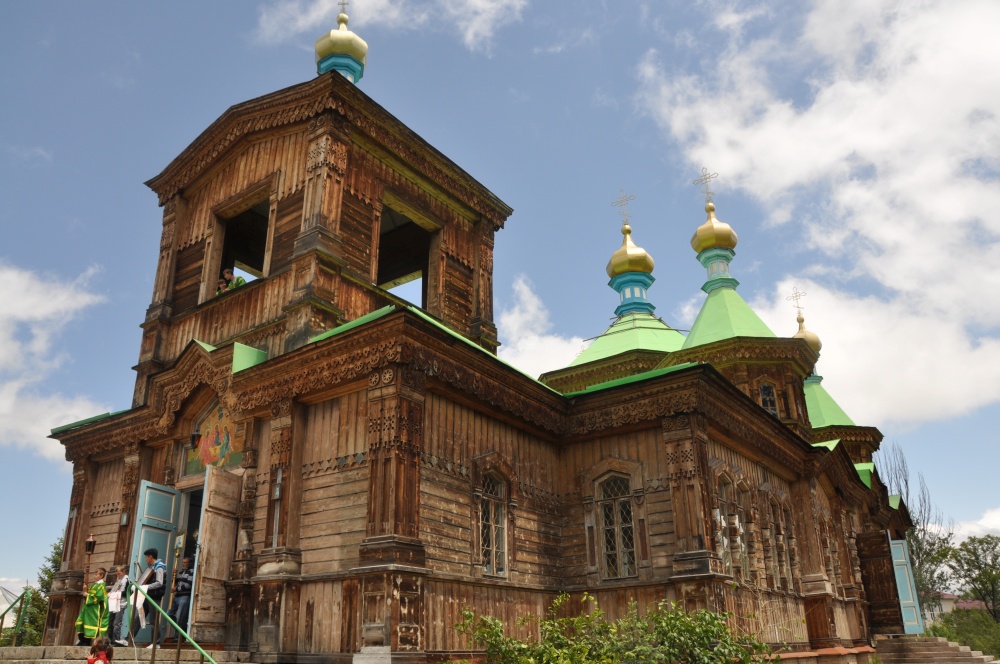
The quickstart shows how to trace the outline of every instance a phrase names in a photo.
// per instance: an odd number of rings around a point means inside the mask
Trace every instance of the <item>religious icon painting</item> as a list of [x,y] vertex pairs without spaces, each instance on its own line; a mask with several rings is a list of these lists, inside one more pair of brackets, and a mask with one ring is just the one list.
[[195,428],[200,435],[197,449],[186,451],[184,475],[193,475],[203,473],[208,465],[224,468],[239,464],[242,460],[242,444],[234,438],[235,427],[229,414],[221,405],[217,404],[208,409]]

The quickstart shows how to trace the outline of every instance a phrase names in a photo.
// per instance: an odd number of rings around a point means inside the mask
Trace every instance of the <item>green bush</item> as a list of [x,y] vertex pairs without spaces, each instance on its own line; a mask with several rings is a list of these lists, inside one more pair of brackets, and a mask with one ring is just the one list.
[[474,646],[484,648],[486,664],[632,664],[685,662],[691,664],[749,664],[766,662],[771,651],[767,645],[748,636],[734,636],[727,624],[728,615],[702,610],[687,614],[675,604],[665,600],[641,617],[635,602],[630,602],[626,615],[616,621],[608,621],[592,596],[584,595],[579,615],[560,617],[571,601],[567,594],[557,598],[539,623],[540,639],[524,641],[505,635],[503,623],[496,618],[478,615],[469,609],[462,612],[463,619],[456,627],[460,634],[469,636]]
[[941,616],[938,621],[927,629],[927,635],[944,637],[951,641],[957,642],[996,658],[1000,657],[1000,625],[993,620],[989,613],[983,610],[972,610],[956,609]]

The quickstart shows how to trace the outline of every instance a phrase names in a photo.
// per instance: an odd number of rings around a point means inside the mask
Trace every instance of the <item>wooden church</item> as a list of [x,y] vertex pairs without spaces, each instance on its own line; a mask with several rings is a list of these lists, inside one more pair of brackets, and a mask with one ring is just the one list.
[[[73,642],[89,536],[95,539],[92,567],[141,562],[144,549],[155,546],[172,571],[180,555],[196,559],[190,633],[203,646],[248,651],[256,662],[436,662],[474,655],[453,627],[465,607],[502,618],[516,632],[516,617],[541,613],[559,593],[591,593],[612,616],[634,598],[642,607],[667,597],[687,607],[733,612],[733,626],[798,650],[865,647],[876,634],[899,634],[920,628],[903,536],[910,519],[898,498],[888,495],[871,461],[882,435],[874,428],[855,425],[824,389],[815,373],[820,340],[804,327],[790,339],[777,337],[740,298],[729,269],[738,237],[708,203],[706,223],[696,230],[691,244],[708,273],[706,305],[686,337],[655,316],[649,297],[654,260],[633,242],[626,214],[622,242],[606,268],[620,299],[616,321],[569,366],[533,380],[498,359],[492,281],[494,239],[513,210],[358,89],[368,48],[339,15],[339,26],[317,42],[318,77],[230,108],[148,184],[164,209],[154,292],[145,317],[132,408],[54,429],[74,467],[62,569],[54,581],[44,639],[49,645]],[[423,286],[418,307],[387,291],[417,277]],[[234,267],[256,278],[233,289],[218,281],[221,271]]]

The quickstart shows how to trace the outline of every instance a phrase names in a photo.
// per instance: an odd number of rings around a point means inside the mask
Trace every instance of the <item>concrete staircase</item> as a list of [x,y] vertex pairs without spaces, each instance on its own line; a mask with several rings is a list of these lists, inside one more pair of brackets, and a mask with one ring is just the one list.
[[953,642],[949,642],[943,637],[904,637],[877,639],[876,644],[877,654],[884,664],[969,664],[994,661],[992,657]]
[[[75,664],[86,664],[90,651],[89,646],[27,646],[29,647],[0,648],[0,664]],[[142,646],[137,648],[116,646],[113,658],[114,664],[124,664],[128,662],[150,662],[154,652]],[[224,651],[207,651],[218,664],[237,664],[249,662],[249,653]],[[173,664],[177,656],[176,648],[169,645],[163,648],[157,648],[155,652],[157,664]],[[203,658],[197,650],[186,648],[180,651],[180,662],[187,664],[199,663]]]

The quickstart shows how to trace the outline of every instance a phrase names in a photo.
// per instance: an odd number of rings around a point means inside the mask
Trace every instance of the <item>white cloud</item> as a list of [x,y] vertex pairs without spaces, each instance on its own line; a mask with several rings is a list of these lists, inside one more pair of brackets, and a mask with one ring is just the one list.
[[[717,187],[724,206],[725,187],[743,191],[773,213],[768,222],[802,235],[809,264],[798,279],[778,286],[784,295],[794,282],[810,292],[808,323],[824,339],[823,361],[831,391],[856,420],[880,425],[886,420],[917,422],[951,417],[1000,399],[1000,308],[989,304],[1000,287],[1000,214],[1000,79],[981,74],[1000,69],[1000,50],[991,33],[1000,20],[1000,5],[990,0],[906,2],[901,0],[816,0],[799,16],[753,14],[728,18],[716,27],[725,33],[722,50],[704,75],[672,71],[651,51],[639,66],[640,104],[680,148],[694,168],[705,164],[723,174]],[[773,320],[792,321],[784,329],[794,333],[794,314],[777,292],[761,312]],[[809,90],[786,90],[789,80],[808,80]]]
[[857,424],[883,427],[889,425],[904,430],[920,422],[951,418],[1000,400],[1000,339],[973,339],[959,321],[939,317],[933,312],[915,308],[904,297],[887,300],[831,288],[813,280],[788,278],[778,283],[767,299],[751,302],[754,309],[778,336],[791,337],[797,330],[796,313],[786,298],[795,286],[808,295],[802,300],[807,328],[818,334],[823,344],[817,371],[824,376],[824,386]]
[[0,262],[0,291],[5,295],[0,300],[0,445],[31,449],[48,459],[61,459],[64,455],[62,445],[47,438],[50,428],[98,414],[108,410],[84,397],[39,392],[38,384],[53,373],[64,359],[54,344],[65,325],[87,308],[101,301],[102,297],[89,291],[89,282],[96,270],[89,270],[75,280],[68,283],[56,277],[41,275]]
[[5,145],[5,151],[9,157],[23,165],[30,167],[39,167],[47,165],[51,163],[53,159],[52,151],[39,146],[35,146],[27,147],[23,146]]
[[990,509],[986,510],[980,518],[976,520],[959,522],[955,528],[955,533],[960,541],[972,536],[980,537],[989,534],[1000,535],[1000,507]]
[[[415,29],[429,24],[433,16],[435,24],[442,23],[456,29],[466,47],[474,51],[489,51],[495,33],[501,28],[520,19],[528,0],[383,0],[367,1],[348,8],[352,27],[383,26],[392,29]],[[336,19],[341,9],[335,0],[285,0],[276,4],[262,7],[259,14],[256,35],[263,43],[277,43],[300,37],[316,37],[324,31],[336,28]]]
[[545,372],[565,367],[586,347],[583,337],[566,337],[551,333],[552,325],[548,310],[538,296],[525,276],[518,274],[513,284],[514,298],[512,304],[501,312],[498,319],[498,335],[502,344],[499,350],[499,357],[529,375],[536,377]]

